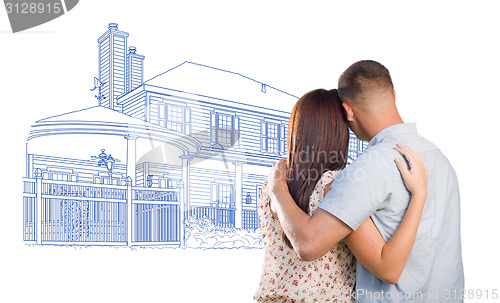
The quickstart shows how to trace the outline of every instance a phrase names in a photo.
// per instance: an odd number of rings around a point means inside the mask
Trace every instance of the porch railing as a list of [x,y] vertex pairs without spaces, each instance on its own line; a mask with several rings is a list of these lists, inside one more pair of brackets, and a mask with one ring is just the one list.
[[180,189],[169,189],[157,188],[153,189],[148,187],[133,187],[133,219],[134,225],[132,229],[132,241],[146,243],[180,242],[183,238],[182,225],[183,218],[180,207]]
[[[36,178],[24,178],[23,217],[23,240],[43,244],[72,244],[135,245],[158,244],[183,245],[184,237],[184,228],[183,221],[185,216],[193,216],[199,219],[208,218],[216,225],[224,227],[235,227],[235,205],[192,206],[189,210],[183,208],[181,189],[169,189],[132,186],[130,181],[125,185],[112,185],[42,179],[41,174]],[[259,222],[256,210],[242,209],[242,227],[249,230],[257,229]]]
[[34,179],[24,178],[23,218],[24,228],[24,241],[33,241],[39,244],[45,243],[74,244],[98,244],[121,245],[154,244],[155,243],[181,245],[182,219],[180,189],[171,189],[132,187],[130,181],[125,185],[109,185],[50,180],[45,180],[40,177]]
[[193,216],[197,218],[197,219],[206,218],[210,219],[214,224],[219,226],[226,227],[235,227],[235,208],[214,207],[208,206],[192,206],[188,213],[190,217]]

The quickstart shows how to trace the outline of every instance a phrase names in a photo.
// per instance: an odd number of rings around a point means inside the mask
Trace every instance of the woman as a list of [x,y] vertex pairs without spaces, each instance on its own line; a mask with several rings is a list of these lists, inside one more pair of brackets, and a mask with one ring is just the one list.
[[[346,166],[349,140],[349,131],[344,113],[336,90],[319,89],[307,93],[297,101],[290,117],[287,140],[288,147],[287,168],[287,182],[291,195],[303,211],[312,215],[325,195],[338,172]],[[270,200],[266,180],[258,205],[258,210],[266,249],[260,285],[253,299],[263,302],[354,302],[351,296],[355,281],[355,258],[342,240],[323,256],[311,262],[301,260],[292,248],[270,206]],[[400,151],[411,163],[412,175],[402,172],[407,187],[412,194],[410,205],[398,231],[398,237],[394,237],[386,243],[382,237],[367,246],[363,254],[368,253],[370,258],[365,257],[360,260],[364,266],[380,279],[388,283],[396,283],[391,279],[386,279],[395,272],[401,274],[409,256],[415,237],[426,196],[427,169],[421,157],[406,147],[397,146],[396,150]],[[376,233],[380,235],[371,219],[367,219],[362,225],[347,238],[352,243],[363,240],[361,233]],[[391,247],[382,254],[383,247]],[[400,260],[394,263],[393,259]]]

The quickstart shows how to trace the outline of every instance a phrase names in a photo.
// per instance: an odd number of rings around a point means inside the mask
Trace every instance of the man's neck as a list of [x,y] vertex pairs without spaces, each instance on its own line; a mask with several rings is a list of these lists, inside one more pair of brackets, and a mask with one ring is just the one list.
[[377,121],[372,121],[367,129],[367,136],[368,134],[370,140],[377,134],[384,129],[393,125],[404,123],[404,122],[400,116],[397,112],[390,115],[384,116],[379,116],[379,118],[375,120]]

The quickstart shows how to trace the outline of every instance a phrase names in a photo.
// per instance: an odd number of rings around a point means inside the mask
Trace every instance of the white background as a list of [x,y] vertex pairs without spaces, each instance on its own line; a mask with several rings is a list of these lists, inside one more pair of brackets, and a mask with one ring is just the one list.
[[[137,46],[139,53],[145,55],[145,79],[149,78],[186,60],[238,72],[298,96],[317,87],[334,88],[340,73],[352,63],[361,59],[373,59],[381,62],[391,71],[397,94],[397,104],[405,122],[416,122],[420,133],[439,146],[454,166],[459,178],[462,201],[462,242],[467,289],[489,289],[500,288],[498,248],[499,210],[498,114],[500,74],[499,11],[493,1],[412,1],[301,1],[301,5],[288,1],[181,1],[107,1],[81,1],[74,9],[58,19],[24,32],[12,34],[6,13],[0,9],[0,68],[1,136],[0,261],[0,302],[118,302],[250,302],[258,283],[263,254],[261,250],[231,250],[199,251],[163,249],[136,250],[107,248],[29,247],[22,243],[22,179],[25,168],[25,143],[31,125],[38,119],[95,105],[96,101],[89,90],[97,73],[97,39],[107,28],[108,23],[117,22],[120,29],[130,33],[129,44]],[[484,299],[469,302],[490,302]]]

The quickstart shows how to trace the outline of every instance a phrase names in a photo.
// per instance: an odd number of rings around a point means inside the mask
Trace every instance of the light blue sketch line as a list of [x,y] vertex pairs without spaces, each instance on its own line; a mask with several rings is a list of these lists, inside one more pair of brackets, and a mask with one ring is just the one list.
[[[257,204],[269,167],[279,159],[286,156],[286,135],[290,113],[273,104],[278,98],[291,107],[298,97],[238,73],[186,61],[144,82],[144,56],[137,54],[137,47],[127,47],[128,32],[118,31],[118,25],[112,22],[105,33],[98,38],[99,52],[99,78],[95,77],[93,91],[97,90],[98,105],[38,120],[33,126],[27,140],[26,163],[26,176],[23,180],[23,238],[27,244],[58,245],[83,245],[181,247],[210,249],[263,248],[257,212]],[[244,95],[229,95],[215,92],[208,82],[217,75],[244,90]],[[348,162],[354,161],[366,146],[351,133]],[[175,87],[186,83],[169,82],[180,75],[193,80],[199,72],[205,77],[191,86]],[[252,98],[262,99],[265,105],[243,100],[247,93],[252,94]]]

